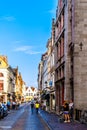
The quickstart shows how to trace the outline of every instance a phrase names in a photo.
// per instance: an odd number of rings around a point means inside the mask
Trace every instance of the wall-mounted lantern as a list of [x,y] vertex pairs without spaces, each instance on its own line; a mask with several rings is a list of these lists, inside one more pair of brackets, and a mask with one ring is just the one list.
[[79,45],[80,47],[81,52],[82,50],[83,45],[81,41]]
[[47,81],[45,81],[45,85],[47,88]]

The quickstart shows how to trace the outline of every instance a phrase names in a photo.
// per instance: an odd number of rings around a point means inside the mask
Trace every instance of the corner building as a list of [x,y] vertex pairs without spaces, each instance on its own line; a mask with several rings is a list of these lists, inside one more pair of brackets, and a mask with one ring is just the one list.
[[87,102],[86,104],[87,96],[87,1],[85,0],[59,0],[58,3],[58,7],[56,11],[55,33],[55,78],[56,98],[56,111],[59,112],[59,109],[62,104],[63,104],[64,100],[68,100],[72,99],[74,101],[75,119],[78,120],[80,119],[81,114],[82,110],[87,110]]

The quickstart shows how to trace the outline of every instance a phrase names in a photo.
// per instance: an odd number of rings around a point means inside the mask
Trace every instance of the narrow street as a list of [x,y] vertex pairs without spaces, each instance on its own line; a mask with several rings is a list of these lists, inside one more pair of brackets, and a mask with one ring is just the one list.
[[47,126],[39,114],[36,114],[35,110],[33,114],[31,112],[30,105],[28,103],[26,104],[21,108],[18,110],[12,110],[7,117],[6,117],[0,121],[0,130],[36,130],[38,126],[38,128],[40,130],[49,130]]
[[36,113],[35,109],[33,115],[31,112],[30,105],[27,105],[25,108],[24,112],[20,117],[13,127],[12,126],[12,130],[36,130],[38,126],[38,130],[49,130],[47,126],[39,114],[36,114]]
[[22,105],[19,110],[11,110],[9,114],[5,118],[0,120],[0,130],[87,130],[87,125],[83,124],[79,124],[81,123],[74,121],[76,122],[66,123],[61,123],[60,124],[59,119],[58,115],[57,115],[53,113],[49,113],[45,111],[42,110],[41,109],[37,115],[35,109],[32,115],[30,105],[29,103],[26,103]]

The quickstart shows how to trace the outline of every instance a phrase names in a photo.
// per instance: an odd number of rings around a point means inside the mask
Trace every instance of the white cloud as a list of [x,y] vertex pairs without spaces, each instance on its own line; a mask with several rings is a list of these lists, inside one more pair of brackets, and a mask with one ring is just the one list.
[[49,10],[42,13],[47,13],[45,14],[49,13],[54,15],[56,11],[54,10],[56,9],[53,9]]
[[23,42],[19,40],[17,40],[11,43],[16,44]]
[[8,22],[13,21],[16,19],[14,16],[13,16],[2,16],[0,19],[1,20],[10,21]]
[[33,47],[31,46],[22,46],[17,48],[13,51],[25,51],[23,52],[27,51]]
[[[42,52],[43,51],[38,51],[34,50],[36,51],[32,50],[36,48],[33,46],[20,46],[22,47],[15,48],[14,51],[17,52],[23,52],[27,54],[33,55],[37,54],[41,54]],[[38,48],[39,50],[41,49],[39,48]]]
[[55,14],[55,10],[53,9],[51,10],[49,10],[48,13],[53,14]]
[[31,55],[40,54],[43,52],[39,51],[30,51],[32,50],[26,52],[26,53]]

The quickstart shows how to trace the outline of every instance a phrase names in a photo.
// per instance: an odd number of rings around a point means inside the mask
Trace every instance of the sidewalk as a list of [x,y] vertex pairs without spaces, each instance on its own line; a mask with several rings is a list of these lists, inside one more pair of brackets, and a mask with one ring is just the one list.
[[60,119],[57,117],[59,116],[53,113],[49,113],[45,111],[41,110],[40,109],[40,113],[39,111],[40,115],[47,124],[50,129],[51,130],[87,130],[87,125],[78,123],[79,122],[65,123],[60,123],[58,119]]

